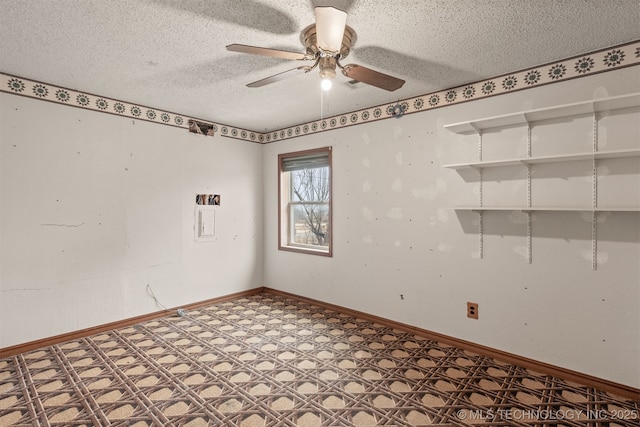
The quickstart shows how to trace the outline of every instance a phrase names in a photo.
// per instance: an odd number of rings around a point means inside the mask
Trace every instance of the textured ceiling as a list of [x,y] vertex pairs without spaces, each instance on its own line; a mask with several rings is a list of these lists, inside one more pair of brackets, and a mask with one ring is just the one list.
[[[269,131],[448,88],[640,39],[640,0],[402,0],[393,2],[380,0],[325,1],[283,0],[0,0],[0,72],[19,76],[259,132]],[[350,86],[347,78],[339,74],[332,90],[322,96],[317,70],[260,88],[247,88],[245,84],[304,64],[294,61],[229,52],[224,48],[231,42],[303,52],[299,32],[314,21],[313,6],[331,5],[348,11],[347,24],[356,31],[358,40],[344,64],[355,63],[407,80],[402,88],[392,93],[360,83]]]

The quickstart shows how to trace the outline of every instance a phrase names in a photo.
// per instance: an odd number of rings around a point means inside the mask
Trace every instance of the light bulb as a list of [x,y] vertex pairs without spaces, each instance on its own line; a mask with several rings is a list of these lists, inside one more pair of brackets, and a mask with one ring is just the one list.
[[332,85],[332,81],[329,79],[325,79],[327,78],[323,79],[322,78],[321,85],[322,90],[327,91],[328,91],[331,89]]

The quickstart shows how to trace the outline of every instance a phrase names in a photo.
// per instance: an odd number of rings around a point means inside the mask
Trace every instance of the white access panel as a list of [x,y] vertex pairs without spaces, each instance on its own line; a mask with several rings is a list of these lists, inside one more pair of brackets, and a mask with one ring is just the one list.
[[196,205],[195,212],[195,222],[194,226],[195,236],[195,241],[200,242],[211,241],[215,239],[215,213],[214,206],[206,205]]

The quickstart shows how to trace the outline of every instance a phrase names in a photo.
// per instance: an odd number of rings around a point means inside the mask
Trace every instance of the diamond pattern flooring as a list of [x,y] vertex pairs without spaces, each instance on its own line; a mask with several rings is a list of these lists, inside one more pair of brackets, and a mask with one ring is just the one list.
[[265,293],[188,311],[185,317],[168,317],[10,357],[0,360],[0,426],[217,426],[268,427],[365,426],[488,425],[639,426],[640,403],[463,350],[294,299]]

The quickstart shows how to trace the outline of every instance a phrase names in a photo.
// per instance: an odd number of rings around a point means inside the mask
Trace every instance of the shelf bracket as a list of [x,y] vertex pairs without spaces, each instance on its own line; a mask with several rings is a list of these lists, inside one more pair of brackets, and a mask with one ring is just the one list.
[[531,123],[529,122],[527,122],[527,157],[531,158]]
[[594,209],[598,206],[597,189],[598,185],[597,166],[597,160],[595,156],[598,150],[598,113],[594,111],[593,132],[593,148],[594,156],[592,164],[592,206]]
[[[528,263],[531,264],[532,262],[532,214],[530,210],[526,210],[527,218],[527,253]],[[532,204],[531,199],[531,168],[530,164],[527,164],[527,207],[531,208]]]
[[484,257],[483,226],[483,211],[481,210],[477,210],[475,211],[479,216],[479,224],[478,228],[479,240],[479,259],[483,259]]
[[531,207],[532,205],[531,183],[531,166],[530,164],[526,164],[527,172],[527,207]]
[[[483,260],[483,210],[477,210],[479,217],[479,258]],[[478,169],[479,181],[479,206],[483,208],[483,190],[482,169]]]
[[[476,168],[479,177],[478,181],[479,187],[478,194],[479,192],[479,206],[482,207],[483,205],[483,187],[482,172],[482,168]],[[483,138],[482,131],[478,129],[478,161],[482,163],[482,148]]]
[[[528,263],[532,265],[532,214],[530,210],[526,210],[527,218],[527,255]],[[532,205],[531,182],[531,164],[526,162],[527,174],[527,206],[529,209]],[[528,120],[527,125],[527,157],[531,159],[531,124]]]
[[[531,165],[528,163],[526,163],[527,171],[527,207],[531,207]],[[531,126],[529,122],[527,125],[527,154],[528,158],[531,158]]]
[[592,270],[597,270],[597,212],[594,210],[592,214]]
[[527,253],[528,263],[532,265],[532,216],[531,211],[527,211]]
[[598,131],[599,133],[598,124],[598,118],[599,120],[598,112],[594,110],[593,121],[593,150],[594,154],[597,153],[598,149]]
[[592,163],[592,208],[593,206],[592,218],[592,270],[597,270],[597,213],[596,209],[598,205],[598,191],[597,161],[595,154],[598,150],[598,112],[594,111],[593,130],[593,147],[594,157]]

